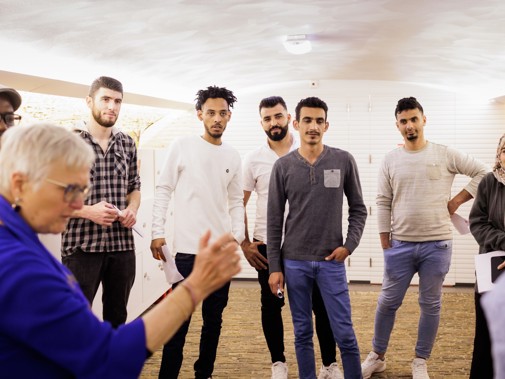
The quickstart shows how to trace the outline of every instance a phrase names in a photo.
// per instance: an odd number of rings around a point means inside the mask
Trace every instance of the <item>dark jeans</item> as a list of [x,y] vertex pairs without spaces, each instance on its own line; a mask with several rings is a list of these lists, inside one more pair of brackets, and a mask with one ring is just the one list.
[[491,347],[491,342],[486,318],[480,303],[481,294],[475,292],[474,302],[475,300],[475,313],[476,317],[475,328],[474,347],[471,365],[470,379],[493,379],[494,375],[493,366]]
[[[222,321],[222,314],[227,304],[230,285],[230,281],[222,287],[214,292],[202,302],[202,316],[203,322],[200,339],[199,359],[194,363],[195,379],[208,379],[213,373],[221,329]],[[164,345],[162,358],[159,375],[159,379],[170,379],[177,378],[183,361],[183,349],[191,318],[189,318],[180,328],[168,343]],[[196,255],[192,254],[177,253],[175,257],[175,262],[179,272],[186,278],[192,271]],[[176,288],[178,284],[176,283],[172,288]]]
[[63,264],[70,269],[78,282],[83,293],[91,305],[101,282],[102,285],[103,319],[111,323],[114,328],[125,323],[127,316],[127,304],[131,289],[134,283],[136,267],[136,260],[134,251],[111,252],[101,253],[85,253],[81,249],[77,249],[77,251],[71,255],[62,257]]
[[[284,305],[284,299],[280,299],[272,293],[268,284],[269,272],[268,268],[264,270],[257,270],[258,274],[258,279],[261,289],[261,312],[263,332],[271,355],[272,363],[280,361],[285,363],[283,323],[281,310]],[[312,299],[312,307],[315,317],[315,326],[321,352],[322,361],[324,366],[329,366],[336,361],[336,345],[330,325],[326,310],[317,284],[314,284]],[[265,257],[267,257],[267,245],[259,245],[257,250]]]

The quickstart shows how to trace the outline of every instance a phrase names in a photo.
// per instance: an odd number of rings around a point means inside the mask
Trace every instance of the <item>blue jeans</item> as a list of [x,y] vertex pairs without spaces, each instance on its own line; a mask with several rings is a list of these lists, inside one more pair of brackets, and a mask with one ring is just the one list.
[[[202,304],[202,315],[203,323],[201,331],[199,357],[194,365],[195,375],[195,379],[206,379],[211,377],[214,367],[222,324],[222,314],[227,304],[230,285],[230,281],[222,287],[214,292],[205,299]],[[191,316],[180,328],[168,343],[164,345],[159,375],[159,379],[170,379],[177,378],[183,361],[183,348],[191,320]],[[179,272],[186,278],[191,272],[193,268],[196,255],[190,254],[177,253],[175,257],[175,262]],[[172,288],[176,288],[178,284],[176,283]]]
[[372,343],[374,352],[385,353],[387,349],[397,310],[401,305],[406,292],[415,273],[419,273],[419,292],[420,318],[418,328],[418,336],[415,351],[417,357],[428,359],[431,353],[438,329],[440,319],[442,286],[446,275],[450,267],[452,251],[452,240],[420,242],[409,242],[393,240],[391,248],[384,250],[384,279],[376,310],[374,336]]
[[345,379],[362,378],[360,362],[360,354],[351,319],[351,308],[344,262],[328,261],[301,261],[284,259],[284,266],[286,282],[295,335],[295,347],[300,379],[316,379],[316,370],[313,343],[312,300],[313,284],[317,283],[325,305],[335,341],[339,346]]
[[[269,276],[268,265],[266,269],[257,270],[259,283],[261,288],[261,319],[263,331],[271,357],[272,363],[279,361],[284,362],[286,361],[284,353],[284,335],[283,320],[281,312],[285,303],[284,298],[280,299],[271,292],[268,282]],[[314,283],[312,298],[312,307],[315,317],[315,326],[321,353],[321,358],[324,366],[329,366],[336,361],[336,347],[328,318],[322,297],[316,283]],[[258,245],[258,251],[267,259],[267,245]]]

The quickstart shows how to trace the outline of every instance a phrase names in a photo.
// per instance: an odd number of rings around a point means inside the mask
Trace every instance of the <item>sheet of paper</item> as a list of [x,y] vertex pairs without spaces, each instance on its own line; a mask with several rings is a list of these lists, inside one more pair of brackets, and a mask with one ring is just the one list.
[[491,290],[494,286],[491,279],[491,258],[495,256],[505,256],[505,251],[496,251],[483,254],[479,254],[474,257],[475,261],[475,265],[476,275],[477,280],[478,292],[481,293]]
[[451,214],[451,219],[452,223],[458,232],[463,235],[466,234],[470,233],[469,225],[469,221],[464,218],[456,213],[455,212],[452,216]]
[[163,245],[162,248],[163,253],[167,261],[162,261],[163,265],[163,269],[168,283],[171,284],[178,282],[184,279],[184,278],[179,272],[177,268],[174,260],[167,246],[168,245]]

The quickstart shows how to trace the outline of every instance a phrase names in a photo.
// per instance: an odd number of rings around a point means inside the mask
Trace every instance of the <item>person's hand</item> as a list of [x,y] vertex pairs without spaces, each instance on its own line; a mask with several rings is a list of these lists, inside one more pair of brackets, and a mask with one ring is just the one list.
[[86,212],[86,218],[87,218],[97,224],[104,226],[111,226],[113,222],[118,219],[118,215],[117,211],[113,205],[105,201],[100,202],[95,204],[87,207]]
[[241,248],[243,252],[245,257],[251,266],[257,270],[266,269],[268,264],[268,260],[260,253],[258,249],[258,245],[262,245],[264,243],[260,241],[256,242],[245,241],[241,243]]
[[336,248],[329,256],[325,257],[325,260],[328,261],[335,260],[339,262],[343,262],[350,254],[349,250],[343,246]]
[[123,226],[127,228],[131,228],[135,225],[136,221],[136,212],[129,208],[127,208],[123,210],[118,212],[118,219]]
[[162,250],[162,246],[167,244],[165,238],[156,238],[158,239],[153,239],[150,246],[150,249],[152,253],[154,259],[166,261],[166,258]]
[[451,201],[448,201],[447,207],[449,214],[449,215],[453,215],[457,210],[459,208],[459,204],[453,199],[449,200]]
[[380,238],[380,241],[382,249],[385,250],[391,248],[391,241],[390,237],[391,235],[392,234],[383,232],[379,234]]
[[499,270],[503,270],[501,269],[505,268],[505,261],[501,263],[497,268]]
[[193,270],[186,280],[195,293],[195,300],[200,301],[216,290],[220,288],[241,270],[240,263],[240,257],[237,251],[238,245],[231,234],[225,234],[218,238],[216,241],[209,245],[210,231],[208,231],[200,238],[199,251],[195,258]]
[[284,280],[283,273],[281,272],[274,272],[270,274],[268,282],[272,293],[276,296],[277,296],[277,292],[279,288],[283,293],[284,291]]

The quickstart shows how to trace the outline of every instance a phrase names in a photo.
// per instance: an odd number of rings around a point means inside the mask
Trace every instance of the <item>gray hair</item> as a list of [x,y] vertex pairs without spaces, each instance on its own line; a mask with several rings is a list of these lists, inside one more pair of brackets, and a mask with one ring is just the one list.
[[11,175],[15,172],[20,172],[28,176],[36,188],[46,178],[51,165],[56,162],[64,162],[68,168],[91,167],[95,159],[95,155],[91,147],[80,137],[76,134],[59,126],[41,123],[28,126],[9,128],[2,137],[0,148],[0,192],[9,192]]

